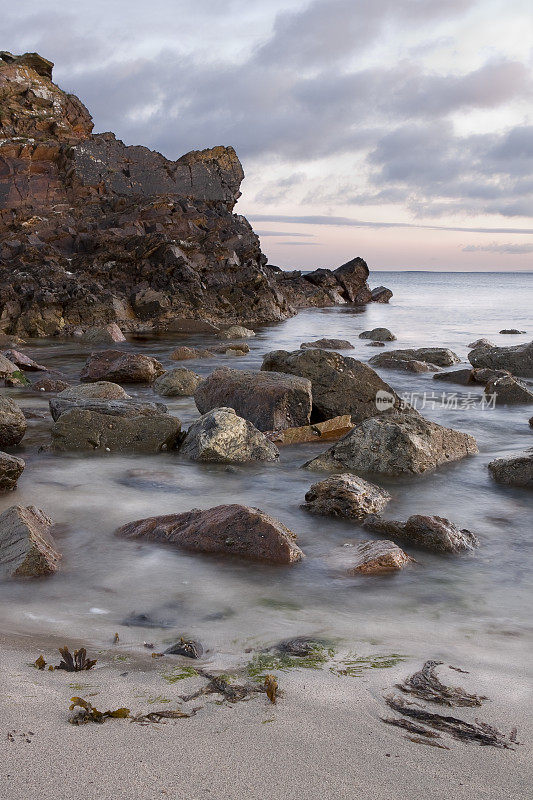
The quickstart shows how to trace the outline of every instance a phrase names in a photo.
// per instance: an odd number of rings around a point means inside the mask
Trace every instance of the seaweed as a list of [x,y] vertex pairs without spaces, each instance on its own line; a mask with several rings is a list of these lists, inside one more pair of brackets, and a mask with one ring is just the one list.
[[90,722],[94,722],[100,724],[104,723],[107,718],[120,718],[122,719],[130,717],[130,709],[122,707],[112,711],[108,710],[104,712],[99,711],[93,707],[91,703],[80,697],[75,696],[71,698],[71,704],[69,707],[69,711],[79,708],[69,719],[70,723],[76,725],[86,724]]
[[295,656],[283,651],[275,653],[269,652],[264,652],[256,653],[251,660],[246,666],[246,672],[248,676],[257,681],[263,681],[268,673],[276,670],[284,672],[297,668],[312,669],[321,669],[324,664],[333,656],[335,652],[333,648],[329,648],[317,643],[309,647],[305,656]]
[[36,660],[33,665],[34,666],[39,670],[43,670],[47,663],[42,654],[41,654]]
[[199,673],[195,668],[191,667],[176,667],[169,672],[162,674],[163,679],[169,683],[172,684],[184,679],[191,677],[197,676]]
[[194,709],[188,713],[182,711],[178,709],[177,710],[167,709],[161,709],[163,710],[153,711],[142,715],[138,715],[131,718],[133,722],[145,723],[150,722],[160,723],[168,719],[187,719],[196,714],[197,709]]
[[388,655],[378,655],[358,656],[354,654],[345,659],[340,662],[342,666],[332,665],[329,671],[338,676],[361,677],[366,669],[383,669],[393,667],[405,660],[407,656],[401,654],[393,653]]
[[187,702],[207,694],[219,694],[223,695],[225,701],[232,703],[250,699],[253,693],[266,692],[266,687],[253,684],[234,684],[230,683],[230,676],[224,675],[215,675],[204,670],[197,670],[197,673],[209,681],[206,685],[190,695],[180,696],[181,701]]
[[115,632],[113,639],[113,644],[115,644],[119,643],[119,636],[118,632]]
[[97,659],[91,660],[87,658],[86,648],[83,647],[74,651],[74,655],[71,654],[68,647],[64,646],[58,650],[64,659],[54,669],[61,669],[69,672],[86,671],[92,669],[97,662]]
[[423,700],[450,707],[457,706],[470,707],[481,706],[486,697],[467,693],[462,687],[450,687],[443,684],[435,673],[435,668],[444,662],[429,660],[424,663],[422,669],[412,675],[401,684],[397,684],[397,688],[407,694],[412,694]]
[[442,749],[451,750],[448,746],[442,743],[429,739],[422,738],[421,736],[406,736],[407,739],[415,743],[421,744],[429,746],[436,747]]
[[278,685],[277,680],[274,675],[266,675],[264,681],[265,690],[268,698],[272,704],[275,704],[278,690]]
[[440,738],[440,734],[423,727],[421,725],[414,723],[407,719],[388,717],[387,718],[381,717],[381,721],[387,724],[402,728],[412,733],[430,738]]

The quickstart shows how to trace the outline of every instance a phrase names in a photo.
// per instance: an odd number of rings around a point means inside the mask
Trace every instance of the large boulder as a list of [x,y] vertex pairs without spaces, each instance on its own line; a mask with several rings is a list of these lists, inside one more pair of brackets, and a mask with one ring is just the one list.
[[15,489],[17,482],[25,467],[25,463],[22,459],[0,451],[0,494]]
[[379,327],[370,330],[364,331],[359,334],[359,338],[364,339],[368,339],[374,341],[378,341],[383,342],[388,341],[392,341],[396,340],[396,336],[388,329],[383,327]]
[[132,540],[140,540],[165,543],[190,551],[238,556],[254,561],[262,561],[277,564],[288,564],[302,560],[303,553],[296,544],[296,535],[282,523],[259,509],[235,504],[221,505],[204,510],[194,509],[184,513],[148,518],[126,524],[116,531],[117,535]]
[[533,377],[533,342],[509,347],[480,346],[475,348],[468,354],[468,358],[471,364],[475,367],[487,367],[493,369],[503,369],[508,370],[514,375],[525,377]]
[[388,395],[391,407],[401,407],[401,400],[391,387],[369,366],[358,360],[326,350],[309,349],[290,352],[282,350],[270,352],[264,358],[261,369],[265,371],[273,371],[301,376],[308,379],[312,386],[313,411],[323,420],[350,413],[354,422],[358,422],[369,417],[375,416],[379,410],[375,400],[379,391]]
[[300,346],[301,349],[330,349],[334,350],[343,349],[354,349],[354,346],[347,340],[331,338],[322,338],[317,340],[308,342],[303,342]]
[[176,447],[180,438],[181,423],[178,419],[166,413],[155,413],[147,415],[138,414],[128,416],[103,413],[82,408],[72,408],[59,416],[52,429],[52,448],[56,451],[123,452],[135,452],[154,453],[164,450],[170,450]]
[[261,431],[268,431],[305,425],[309,423],[312,403],[310,381],[301,377],[273,372],[245,371],[227,368],[219,368],[212,373],[199,386],[194,395],[195,402],[200,413],[204,414],[213,408],[232,407],[238,415],[251,422]]
[[168,410],[163,403],[140,401],[130,399],[110,400],[73,398],[57,396],[49,401],[49,406],[52,417],[55,421],[63,414],[74,409],[80,409],[116,417],[125,417],[150,416],[167,414]]
[[13,446],[17,444],[22,440],[27,428],[26,420],[21,410],[15,402],[8,397],[0,395],[0,446]]
[[486,396],[493,397],[498,405],[528,404],[533,404],[533,393],[525,383],[508,374],[506,374],[488,381],[484,391]]
[[303,465],[314,470],[365,472],[387,475],[418,474],[432,470],[443,464],[458,460],[478,452],[475,439],[468,434],[441,426],[418,415],[394,414],[367,419],[358,425],[346,436],[322,454]]
[[57,571],[61,555],[57,550],[56,545],[50,533],[53,522],[46,514],[33,506],[26,507],[12,506],[0,515],[0,577],[40,577],[50,575]]
[[156,393],[164,397],[183,396],[192,396],[202,381],[203,380],[199,375],[192,371],[185,368],[179,367],[167,371],[157,378],[153,384],[153,388]]
[[343,289],[349,301],[358,304],[368,303],[371,299],[371,293],[366,282],[369,275],[368,265],[361,257],[357,257],[335,269],[332,274]]
[[378,354],[369,360],[371,364],[388,368],[409,369],[407,365],[411,362],[422,362],[431,366],[442,367],[451,366],[460,362],[460,359],[454,352],[447,348],[431,347],[425,347],[413,349],[397,349]]
[[383,510],[391,498],[390,494],[385,490],[354,475],[347,473],[330,477],[311,486],[305,496],[305,503],[302,507],[310,512],[330,516],[337,516],[361,520],[370,514],[376,514]]
[[384,519],[378,516],[370,515],[363,521],[363,527],[379,535],[389,537],[394,540],[398,540],[415,547],[439,553],[449,553],[456,554],[464,552],[470,552],[479,545],[479,541],[475,535],[467,529],[460,529],[448,519],[436,516],[416,515],[410,516],[406,522]]
[[243,463],[251,461],[275,461],[279,456],[278,448],[260,431],[251,423],[237,415],[232,408],[218,408],[208,412],[190,426],[180,450],[182,454],[194,460],[227,463]]
[[155,358],[141,354],[124,352],[115,350],[107,350],[99,352],[91,353],[80,374],[80,381],[85,382],[108,381],[119,383],[151,383],[165,371],[160,362]]
[[492,477],[496,482],[515,487],[526,488],[533,489],[533,449],[518,455],[506,458],[496,459],[489,463],[488,467]]
[[86,330],[82,337],[82,341],[94,345],[108,345],[116,343],[125,342],[126,338],[119,327],[116,323],[108,323],[110,324],[100,327],[93,327]]

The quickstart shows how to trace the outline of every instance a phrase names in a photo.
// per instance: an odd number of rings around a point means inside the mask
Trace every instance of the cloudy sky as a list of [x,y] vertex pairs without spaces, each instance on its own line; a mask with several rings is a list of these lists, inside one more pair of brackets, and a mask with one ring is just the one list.
[[143,143],[173,159],[190,150],[232,143],[241,158],[247,175],[237,210],[250,218],[272,263],[285,267],[335,266],[359,254],[374,268],[505,270],[533,269],[533,17],[530,0],[152,0],[84,0],[26,0],[16,5],[2,0],[2,48],[17,52],[36,50],[55,62],[55,82],[81,97],[93,114],[96,131],[112,130],[128,144]]

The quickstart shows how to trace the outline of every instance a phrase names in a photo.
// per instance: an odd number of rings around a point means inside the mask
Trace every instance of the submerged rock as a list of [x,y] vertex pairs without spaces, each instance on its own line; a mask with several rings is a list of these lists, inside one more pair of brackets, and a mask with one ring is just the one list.
[[484,346],[474,348],[468,355],[468,359],[474,367],[485,367],[493,369],[501,369],[508,370],[514,375],[525,377],[533,377],[533,342],[507,347],[492,347]]
[[27,428],[26,420],[23,413],[17,404],[8,397],[0,395],[0,446],[13,446],[19,443],[24,436]]
[[83,408],[72,408],[59,416],[52,429],[52,448],[57,451],[126,452],[144,452],[153,453],[176,448],[180,438],[181,422],[167,413],[135,414],[134,409],[128,416],[103,413]]
[[304,464],[305,468],[330,471],[334,470],[372,473],[388,475],[418,474],[435,469],[442,464],[461,459],[468,455],[479,453],[474,437],[468,434],[441,426],[418,415],[393,414],[386,416],[365,420],[354,428],[350,433],[324,453]]
[[354,347],[348,340],[323,338],[315,341],[307,342],[303,342],[300,346],[301,349],[308,349],[312,348],[325,349],[331,349],[335,350],[340,349],[354,349]]
[[339,475],[332,476],[311,486],[305,496],[305,505],[301,506],[312,513],[350,518],[361,520],[370,514],[375,514],[381,511],[391,499],[391,495],[383,489],[362,479],[356,475],[346,473]]
[[71,399],[90,400],[94,399],[111,400],[132,399],[121,386],[115,383],[106,381],[97,381],[97,382],[68,387],[58,395],[58,399]]
[[214,408],[225,407],[232,407],[238,415],[251,422],[261,431],[267,431],[309,424],[311,411],[311,384],[305,378],[276,373],[267,373],[259,371],[244,371],[227,368],[220,368],[211,373],[199,386],[194,395],[195,402],[200,413],[204,414]]
[[126,341],[125,337],[118,325],[115,323],[110,323],[102,327],[96,327],[90,328],[83,334],[82,341],[88,343],[98,345],[107,345]]
[[485,388],[485,394],[488,396],[495,396],[497,405],[526,404],[533,404],[533,393],[525,383],[507,374],[488,381]]
[[119,383],[152,383],[158,376],[163,374],[165,370],[159,361],[152,357],[141,354],[124,352],[116,350],[107,350],[91,354],[88,359],[80,374],[80,381],[85,382],[108,381]]
[[527,332],[516,329],[503,329],[499,331],[500,334],[515,335],[520,334],[524,334]]
[[235,325],[221,331],[217,334],[218,338],[232,340],[230,339],[235,339],[250,338],[255,336],[255,332],[242,326]]
[[175,361],[209,358],[213,357],[214,353],[209,350],[194,347],[180,346],[171,353],[170,358]]
[[423,348],[391,350],[372,357],[369,362],[374,365],[391,368],[409,369],[408,364],[412,362],[420,362],[424,363],[431,369],[440,367],[451,366],[460,362],[460,358],[452,351],[446,348],[430,347]]
[[384,303],[388,303],[393,296],[393,292],[389,289],[383,286],[375,287],[371,292],[371,298],[372,302]]
[[472,551],[479,546],[479,541],[475,535],[467,529],[460,529],[446,518],[436,516],[414,515],[410,516],[406,522],[385,519],[373,515],[366,518],[363,523],[364,528],[380,535],[384,535],[407,544],[439,553],[450,553],[455,554]]
[[237,356],[243,356],[250,352],[250,346],[245,342],[229,342],[224,345],[218,345],[211,348],[213,354],[221,354]]
[[164,397],[184,396],[192,396],[202,381],[203,380],[199,375],[192,371],[185,368],[175,368],[164,373],[155,380],[153,384],[153,388],[155,392]]
[[361,332],[359,335],[359,338],[364,339],[370,339],[370,340],[383,342],[396,340],[396,337],[389,329],[380,327],[370,330]]
[[49,532],[54,522],[44,512],[33,506],[24,507],[20,506],[12,506],[0,515],[0,575],[7,577],[40,577],[50,575],[57,571],[61,554],[57,551],[55,542]]
[[211,410],[190,426],[180,450],[182,454],[194,460],[207,461],[223,463],[243,463],[253,461],[275,461],[279,456],[279,452],[276,446],[250,422],[238,416],[232,408],[220,408]]
[[187,640],[180,638],[181,639],[169,647],[164,652],[165,655],[179,655],[194,659],[198,659],[203,655],[204,649],[200,642],[193,640]]
[[297,545],[295,534],[279,521],[259,509],[235,504],[217,506],[204,510],[194,509],[188,512],[144,519],[126,524],[116,531],[117,535],[128,539],[160,542],[176,546],[189,551],[239,556],[254,561],[263,561],[276,564],[288,564],[302,560],[303,554]]
[[461,385],[467,385],[475,383],[473,375],[474,370],[472,369],[465,368],[444,372],[438,372],[432,377],[437,380],[449,382]]
[[331,643],[326,640],[305,636],[300,636],[291,639],[287,639],[280,642],[271,649],[278,652],[301,658],[304,658],[321,652]]
[[20,458],[0,451],[0,494],[4,492],[10,491],[16,488],[17,482],[25,467],[25,462]]
[[379,575],[399,571],[413,561],[404,551],[393,542],[388,540],[374,540],[352,545],[344,545],[344,559],[348,565],[347,571],[348,575]]
[[468,347],[473,349],[479,347],[487,346],[488,347],[495,347],[494,343],[489,340],[485,338],[480,338],[471,343],[467,345]]
[[488,467],[493,479],[499,483],[516,487],[533,489],[533,449],[523,453],[513,457],[497,459],[489,463]]

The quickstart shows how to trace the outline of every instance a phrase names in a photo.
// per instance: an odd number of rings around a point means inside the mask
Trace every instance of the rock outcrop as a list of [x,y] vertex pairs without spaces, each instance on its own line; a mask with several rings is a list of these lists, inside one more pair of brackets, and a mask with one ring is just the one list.
[[354,349],[354,346],[347,340],[328,338],[323,338],[309,342],[303,342],[300,346],[301,349],[330,349],[334,350],[343,349]]
[[329,516],[336,516],[362,520],[369,514],[377,514],[382,511],[390,500],[391,496],[387,491],[352,474],[347,473],[339,475],[332,476],[311,486],[305,496],[305,504],[301,507],[313,513]]
[[191,425],[187,432],[186,437],[180,449],[180,453],[194,460],[224,463],[244,463],[252,461],[274,461],[280,456],[276,446],[250,422],[238,416],[232,408],[217,408],[207,413]]
[[26,507],[18,506],[12,506],[0,515],[0,577],[42,577],[52,574],[57,571],[61,556],[50,533],[53,522],[45,513],[33,506]]
[[477,538],[469,529],[460,529],[446,518],[436,516],[412,515],[404,522],[384,519],[378,516],[370,515],[363,521],[363,527],[379,535],[389,537],[394,540],[399,540],[414,547],[429,550],[433,552],[457,554],[465,552],[470,552],[480,544]]
[[246,219],[233,213],[244,175],[239,159],[232,147],[220,146],[188,153],[174,162],[142,146],[127,146],[111,133],[92,134],[93,124],[89,111],[78,98],[61,90],[52,80],[52,63],[35,53],[17,56],[0,52],[0,331],[9,335],[40,336],[77,332],[117,323],[122,331],[155,329],[191,330],[190,323],[258,324],[285,319],[300,307],[369,302],[373,298],[367,285],[368,267],[359,257],[335,270],[316,270],[313,274],[287,273],[268,265],[258,239]]

